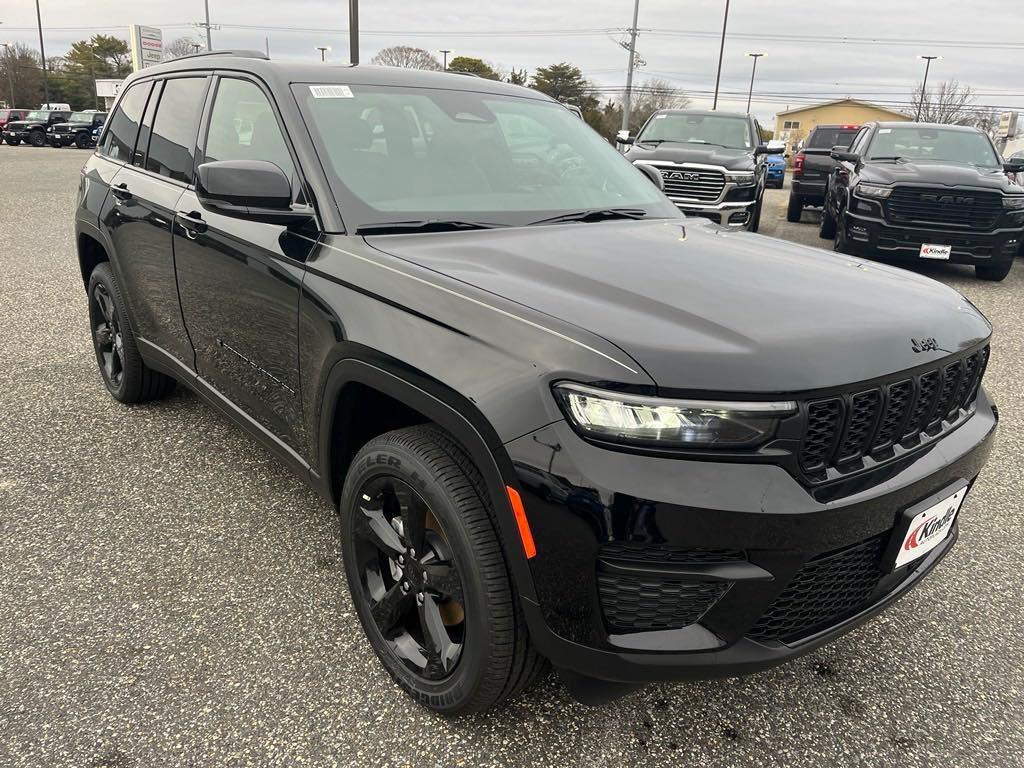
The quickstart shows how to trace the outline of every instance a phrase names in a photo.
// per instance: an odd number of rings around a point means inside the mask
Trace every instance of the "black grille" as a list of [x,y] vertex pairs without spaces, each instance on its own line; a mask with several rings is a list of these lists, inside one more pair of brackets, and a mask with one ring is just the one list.
[[652,563],[667,563],[679,565],[700,565],[722,563],[745,562],[746,558],[744,551],[727,549],[693,549],[668,545],[657,545],[640,542],[611,542],[601,546],[600,559]]
[[691,168],[683,166],[658,166],[657,169],[661,174],[666,194],[671,197],[682,197],[703,202],[713,202],[718,200],[721,195],[725,185],[724,173],[717,171]]
[[766,641],[793,642],[840,622],[867,606],[881,577],[879,566],[888,534],[884,534],[857,545],[818,557],[807,562],[748,634],[753,640]]
[[723,582],[698,582],[602,573],[598,577],[599,596],[606,623],[614,630],[630,632],[681,628],[694,623],[724,594],[729,585]]
[[948,189],[934,189],[907,187],[896,187],[886,201],[886,210],[890,221],[899,224],[916,224],[937,225],[944,228],[954,228],[978,230],[989,230],[995,227],[1003,208],[1002,195],[986,192],[953,192]]
[[893,444],[900,443],[908,449],[920,444],[918,437],[923,430],[933,437],[957,421],[973,405],[990,352],[987,348],[933,370],[867,390],[808,402],[806,406],[806,419],[799,457],[801,468],[812,482],[826,480],[830,466],[844,472],[863,467],[865,457],[872,454],[877,462],[893,457]]

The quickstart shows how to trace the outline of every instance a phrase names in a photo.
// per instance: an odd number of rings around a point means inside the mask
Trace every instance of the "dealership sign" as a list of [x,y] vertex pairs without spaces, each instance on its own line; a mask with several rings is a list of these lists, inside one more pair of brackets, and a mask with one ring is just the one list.
[[115,99],[119,93],[124,79],[96,79],[95,84],[97,97]]
[[129,31],[131,46],[132,64],[135,72],[163,61],[162,39],[162,29],[139,25],[131,25]]

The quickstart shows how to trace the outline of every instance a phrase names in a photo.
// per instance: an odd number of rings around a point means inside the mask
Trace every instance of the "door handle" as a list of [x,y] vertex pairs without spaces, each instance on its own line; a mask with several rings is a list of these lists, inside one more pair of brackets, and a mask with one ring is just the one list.
[[190,239],[195,239],[198,235],[207,231],[208,226],[199,213],[195,211],[187,212],[178,210],[177,215],[181,222],[186,235]]
[[127,201],[131,199],[133,195],[132,194],[125,183],[122,183],[111,188],[111,192],[114,198],[115,204],[120,204],[120,202]]

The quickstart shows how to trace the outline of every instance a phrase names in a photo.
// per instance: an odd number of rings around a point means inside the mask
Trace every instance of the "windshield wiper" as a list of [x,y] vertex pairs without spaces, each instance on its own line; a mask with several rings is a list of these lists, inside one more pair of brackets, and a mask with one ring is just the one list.
[[874,156],[868,159],[871,161],[880,160],[886,160],[898,162],[904,162],[908,160],[908,158],[901,156]]
[[425,220],[418,220],[387,222],[383,222],[366,225],[356,228],[356,234],[366,235],[423,232],[437,232],[471,230],[490,229],[505,226],[497,223],[470,221],[438,219],[429,219]]
[[567,213],[530,222],[530,225],[553,224],[569,222],[595,222],[614,219],[643,219],[647,214],[646,210],[634,208],[608,208],[606,209],[590,209]]

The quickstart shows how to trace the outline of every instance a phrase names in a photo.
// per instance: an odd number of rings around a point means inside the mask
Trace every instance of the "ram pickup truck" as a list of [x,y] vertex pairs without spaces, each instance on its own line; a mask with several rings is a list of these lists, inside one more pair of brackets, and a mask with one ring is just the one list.
[[830,175],[820,230],[821,238],[834,239],[835,250],[854,255],[877,255],[914,261],[926,259],[973,265],[978,278],[999,281],[1007,276],[1024,240],[1024,189],[1009,180],[1008,174],[1024,171],[1024,161],[1002,161],[989,136],[975,127],[899,122],[865,124],[848,150],[834,149],[830,155],[839,163]]
[[766,155],[783,153],[783,148],[773,149],[760,143],[757,123],[751,115],[713,111],[667,109],[658,111],[649,118],[636,137],[620,131],[619,142],[628,146],[625,157],[652,176],[670,199],[685,213],[708,218],[723,226],[758,231],[767,174]]
[[832,148],[838,147],[847,148],[858,133],[859,125],[819,125],[812,130],[802,148],[794,158],[790,196],[787,211],[787,220],[791,222],[799,222],[804,207],[809,206],[819,207],[823,204],[828,178],[837,163],[831,157]]

